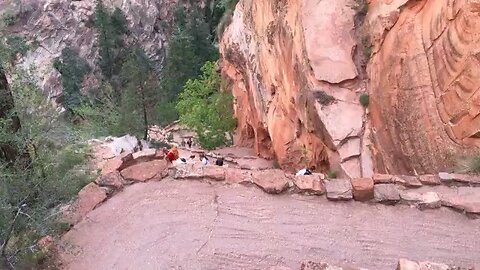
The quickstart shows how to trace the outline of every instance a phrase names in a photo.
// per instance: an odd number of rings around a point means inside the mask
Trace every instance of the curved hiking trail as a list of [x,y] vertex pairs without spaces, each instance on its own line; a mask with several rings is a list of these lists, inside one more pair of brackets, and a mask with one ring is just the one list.
[[[235,184],[229,185],[222,183],[203,181],[177,180],[167,177],[160,181],[152,181],[129,186],[88,214],[85,218],[63,237],[63,251],[61,255],[66,269],[269,269],[274,266],[298,269],[303,261],[324,261],[335,264],[344,264],[371,269],[395,269],[399,257],[422,261],[427,260],[457,265],[470,266],[480,259],[480,219],[470,219],[466,216],[445,208],[434,209],[422,211],[405,205],[389,206],[351,201],[347,202],[331,202],[322,197],[293,194],[269,195],[257,188]],[[248,166],[255,167],[255,160],[247,157]],[[182,151],[182,156],[188,156],[189,152]],[[228,152],[221,153],[228,156]]]

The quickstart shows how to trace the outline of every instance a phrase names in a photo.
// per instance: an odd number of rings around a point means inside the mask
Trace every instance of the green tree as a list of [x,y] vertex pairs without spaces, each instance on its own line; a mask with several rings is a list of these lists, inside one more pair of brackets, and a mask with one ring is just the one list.
[[103,0],[97,0],[95,10],[95,26],[98,36],[97,40],[99,49],[99,54],[98,65],[102,71],[103,75],[108,79],[111,79],[115,72],[116,63],[122,58],[123,40],[123,36],[128,30],[126,17],[120,9],[116,8],[112,14],[108,11],[103,2]]
[[61,57],[56,59],[54,62],[54,67],[62,76],[63,91],[62,96],[59,100],[64,107],[69,112],[70,116],[73,115],[73,110],[81,104],[82,100],[82,96],[80,92],[82,82],[85,75],[91,71],[91,69],[87,62],[82,58],[79,55],[75,50],[69,47],[67,47],[62,50]]
[[176,119],[177,114],[171,109],[171,105],[177,102],[178,96],[185,84],[189,79],[193,79],[200,75],[200,69],[206,61],[212,61],[218,59],[218,51],[212,42],[209,25],[202,13],[197,9],[187,12],[184,7],[180,5],[175,11],[174,28],[167,50],[167,55],[165,67],[162,72],[161,88],[164,95],[161,103],[158,107],[159,109],[159,114],[162,114],[165,121],[171,121]]
[[180,95],[177,109],[180,114],[180,121],[197,132],[200,144],[207,149],[212,149],[226,143],[227,140],[225,134],[232,131],[235,127],[235,120],[233,117],[232,104],[233,98],[230,94],[222,93],[220,90],[222,83],[221,77],[216,71],[215,63],[207,61],[201,69],[203,73],[198,79],[192,80],[188,80],[183,91]]
[[139,49],[135,49],[129,56],[122,69],[121,76],[124,86],[121,100],[120,111],[120,125],[135,134],[142,134],[143,139],[147,139],[148,132],[148,128],[152,123],[153,114],[155,113],[155,107],[160,98],[159,85],[158,80],[153,72],[148,58],[143,51]]

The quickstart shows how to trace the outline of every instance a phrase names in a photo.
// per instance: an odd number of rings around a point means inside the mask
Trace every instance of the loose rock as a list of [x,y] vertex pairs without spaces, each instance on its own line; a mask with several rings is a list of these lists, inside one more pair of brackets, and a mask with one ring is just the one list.
[[323,195],[326,191],[325,186],[322,180],[319,175],[306,175],[304,176],[296,176],[294,182],[295,186],[302,192],[306,192],[310,194],[319,195]]
[[480,188],[466,187],[459,187],[456,193],[446,194],[442,194],[441,198],[442,200],[442,205],[449,207],[472,214],[480,214]]
[[451,174],[451,178],[452,177],[454,181],[466,184],[480,184],[480,176],[476,175],[458,174]]
[[429,185],[439,185],[441,184],[440,179],[437,175],[422,175],[418,177],[420,178],[419,179],[422,184]]
[[418,263],[404,259],[400,259],[398,263],[397,268],[396,270],[420,270],[420,267]]
[[81,221],[83,218],[99,204],[104,201],[107,197],[106,192],[100,187],[94,183],[90,183],[81,190],[78,194],[78,198],[74,202],[63,209],[63,221],[74,225]]
[[115,189],[119,189],[123,187],[123,186],[128,183],[126,182],[118,171],[114,171],[106,175],[98,177],[95,181],[95,183],[102,187],[112,187]]
[[350,200],[353,198],[352,187],[351,183],[349,180],[345,179],[331,179],[333,180],[326,181],[327,198],[330,200]]
[[121,171],[121,174],[124,179],[134,181],[140,182],[144,182],[150,180],[160,180],[166,175],[168,166],[167,162],[164,160],[155,160],[153,161],[140,163],[129,167]]
[[203,174],[204,178],[206,178],[217,181],[223,181],[226,179],[226,175],[225,168],[217,166],[205,166],[203,169]]
[[288,187],[288,179],[283,171],[275,169],[276,170],[272,170],[254,171],[252,174],[254,183],[268,193],[274,194],[278,194],[284,192]]
[[149,161],[155,159],[156,153],[157,155],[157,150],[152,148],[153,149],[148,149],[133,153],[133,158],[136,162],[140,162]]
[[393,179],[393,183],[402,185],[406,187],[413,188],[418,188],[423,186],[423,185],[418,179],[416,176],[406,176],[402,175],[404,176],[394,176]]
[[444,264],[428,262],[421,262],[419,263],[420,267],[420,270],[447,270],[451,269],[448,265]]
[[374,197],[376,201],[381,203],[388,204],[395,204],[400,201],[400,196],[399,192],[397,188],[394,184],[379,184],[374,186]]
[[392,175],[384,174],[375,174],[373,177],[374,183],[377,184],[386,184],[393,183],[393,177]]
[[436,192],[427,192],[423,194],[422,193],[421,200],[418,204],[418,207],[421,209],[432,209],[441,207],[441,200],[440,198]]
[[353,196],[355,200],[360,201],[366,201],[370,200],[374,198],[374,182],[372,178],[355,178],[357,179],[352,179],[351,182],[353,190]]
[[253,183],[253,180],[251,171],[248,171],[235,168],[228,168],[226,171],[226,182],[230,184],[246,184]]

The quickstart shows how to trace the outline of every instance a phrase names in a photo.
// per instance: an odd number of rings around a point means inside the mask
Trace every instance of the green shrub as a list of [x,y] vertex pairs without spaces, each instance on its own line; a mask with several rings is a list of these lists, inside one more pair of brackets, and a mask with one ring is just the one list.
[[359,101],[362,106],[366,108],[369,106],[369,94],[367,93],[362,93],[359,98]]
[[457,162],[457,167],[456,171],[460,172],[461,173],[480,173],[480,155],[476,155],[476,156],[467,157],[459,159]]
[[360,18],[364,18],[367,14],[369,9],[368,4],[366,0],[356,0],[356,2],[352,7],[355,12],[355,15]]
[[9,12],[5,12],[2,17],[2,19],[5,25],[9,26],[13,26],[16,23],[17,19],[15,15],[13,13]]
[[334,102],[335,100],[336,99],[332,96],[328,94],[324,91],[316,91],[318,92],[314,92],[314,96],[320,103],[320,104],[324,105],[328,105]]
[[337,172],[335,170],[331,170],[327,173],[327,177],[330,179],[336,179],[337,177]]
[[370,59],[373,52],[372,48],[372,44],[371,41],[370,36],[367,35],[362,37],[362,44],[364,57],[367,59]]

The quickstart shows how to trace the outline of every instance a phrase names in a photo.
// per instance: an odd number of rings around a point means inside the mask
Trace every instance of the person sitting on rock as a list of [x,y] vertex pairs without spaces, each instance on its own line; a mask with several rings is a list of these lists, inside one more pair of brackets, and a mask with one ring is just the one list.
[[314,166],[309,167],[311,168],[305,168],[297,172],[296,176],[308,175],[312,175],[314,171],[317,168]]
[[191,138],[188,138],[187,143],[188,147],[191,148],[192,147],[192,143],[193,143]]
[[207,157],[205,156],[207,155],[201,154],[200,157],[200,159],[203,165],[205,165],[205,166],[209,164],[209,161]]
[[[173,146],[170,151],[169,150],[166,154],[166,160],[170,162],[172,162],[178,159],[179,158],[179,154],[178,150],[176,146]],[[165,150],[164,151],[165,153]]]
[[218,166],[223,166],[224,164],[224,159],[223,158],[219,158],[215,160],[217,161],[214,163]]

